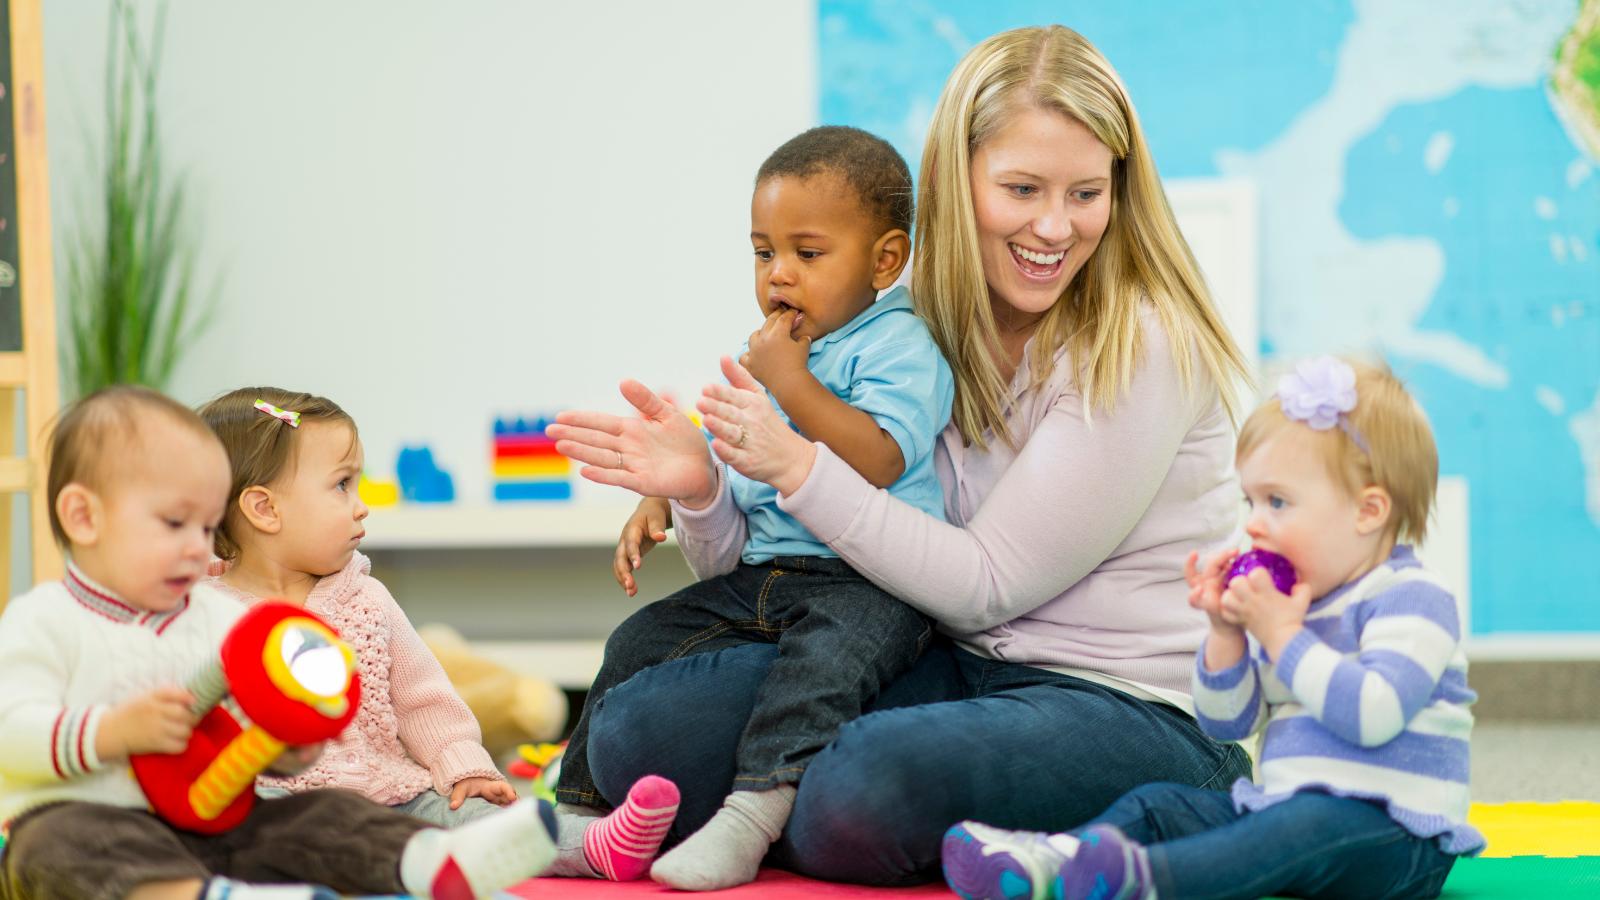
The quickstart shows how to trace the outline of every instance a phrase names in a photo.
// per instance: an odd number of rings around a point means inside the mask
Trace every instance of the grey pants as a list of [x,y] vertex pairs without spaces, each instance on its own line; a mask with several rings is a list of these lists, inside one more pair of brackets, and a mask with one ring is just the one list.
[[501,808],[480,797],[467,797],[458,809],[450,810],[448,797],[430,788],[409,801],[391,806],[395,810],[444,828],[453,828],[497,811]]
[[[451,810],[449,806],[449,798],[429,788],[413,799],[391,806],[394,810],[443,828],[453,828],[496,811],[499,807],[479,797],[466,798],[459,809]],[[291,796],[290,792],[280,788],[257,785],[256,793],[262,798],[278,798]]]

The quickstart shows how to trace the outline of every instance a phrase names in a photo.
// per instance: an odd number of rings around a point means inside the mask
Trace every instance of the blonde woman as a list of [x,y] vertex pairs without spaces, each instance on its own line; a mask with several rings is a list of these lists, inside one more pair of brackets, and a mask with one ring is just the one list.
[[[877,885],[936,879],[941,836],[956,820],[976,819],[1008,828],[1059,831],[1084,822],[1127,789],[1154,780],[1220,789],[1249,770],[1242,750],[1207,738],[1193,718],[1188,675],[1207,620],[1187,605],[1183,563],[1189,549],[1223,543],[1237,518],[1240,492],[1231,464],[1233,407],[1221,388],[1243,376],[1241,356],[1223,327],[1168,207],[1134,110],[1115,71],[1091,44],[1070,29],[1054,26],[1007,31],[976,46],[952,73],[934,114],[922,161],[912,293],[957,379],[954,417],[935,452],[949,523],[902,504],[863,479],[829,450],[784,426],[759,385],[730,359],[722,362],[730,384],[709,387],[699,402],[713,453],[686,418],[633,382],[625,390],[641,417],[565,413],[561,450],[586,464],[585,477],[671,500],[671,515],[694,570],[714,565],[730,504],[704,500],[726,491],[725,466],[777,488],[784,508],[853,568],[940,624],[945,637],[815,758],[803,779],[775,861],[812,876]],[[648,670],[610,691],[593,714],[589,759],[602,794],[618,799],[637,776],[653,771],[700,790],[684,795],[676,829],[686,835],[710,818],[733,778],[733,748],[776,649],[758,645],[692,655]],[[625,529],[618,567],[628,580],[664,516],[647,500]]]

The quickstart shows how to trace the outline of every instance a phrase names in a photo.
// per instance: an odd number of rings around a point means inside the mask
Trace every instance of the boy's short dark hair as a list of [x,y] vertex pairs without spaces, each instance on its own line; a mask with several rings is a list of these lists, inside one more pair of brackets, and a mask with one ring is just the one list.
[[70,544],[56,511],[56,501],[62,489],[72,483],[82,484],[96,491],[104,491],[111,464],[137,452],[140,425],[162,415],[197,434],[214,439],[211,431],[195,411],[153,389],[134,385],[117,385],[98,390],[80,399],[64,410],[51,432],[47,484],[51,532],[60,547]]
[[786,142],[770,155],[758,170],[755,181],[758,186],[770,178],[785,176],[804,178],[824,172],[835,172],[857,193],[863,208],[887,230],[898,229],[910,232],[912,226],[913,200],[911,177],[905,160],[888,142],[864,130],[846,126],[820,126],[808,130]]

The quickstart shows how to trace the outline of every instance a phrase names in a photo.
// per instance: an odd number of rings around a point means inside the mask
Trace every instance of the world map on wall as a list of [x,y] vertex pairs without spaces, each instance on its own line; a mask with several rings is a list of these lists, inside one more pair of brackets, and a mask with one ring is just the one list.
[[1441,5],[1424,0],[1131,2],[970,4],[956,0],[819,0],[820,121],[860,126],[890,139],[916,169],[931,108],[951,67],[977,40],[1010,27],[1058,22],[1085,34],[1112,61],[1128,86],[1164,178],[1239,177],[1252,179],[1260,195],[1261,349],[1266,366],[1321,352],[1381,354],[1422,401],[1437,434],[1442,474],[1464,477],[1469,487],[1473,632],[1600,631],[1600,0],[1465,0]]

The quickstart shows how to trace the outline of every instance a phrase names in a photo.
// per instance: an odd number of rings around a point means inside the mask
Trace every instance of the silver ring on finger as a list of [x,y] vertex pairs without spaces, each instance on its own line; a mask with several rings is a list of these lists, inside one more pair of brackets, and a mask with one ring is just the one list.
[[620,469],[624,468],[624,462],[623,455],[618,451],[614,451],[617,455],[617,459],[616,468]]
[[745,445],[747,437],[747,432],[745,426],[741,423],[739,437],[736,443],[736,446],[741,448]]

